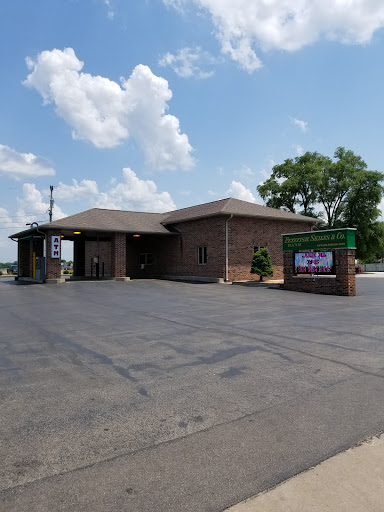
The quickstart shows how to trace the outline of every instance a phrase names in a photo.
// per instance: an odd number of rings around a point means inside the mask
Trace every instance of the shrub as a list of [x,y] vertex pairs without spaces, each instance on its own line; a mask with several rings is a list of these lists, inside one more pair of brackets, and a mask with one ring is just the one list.
[[256,274],[260,276],[260,281],[262,281],[264,276],[273,276],[273,271],[271,259],[267,248],[262,248],[254,254],[251,266],[251,273]]
[[67,270],[64,270],[63,273],[64,274],[68,274],[71,273]]

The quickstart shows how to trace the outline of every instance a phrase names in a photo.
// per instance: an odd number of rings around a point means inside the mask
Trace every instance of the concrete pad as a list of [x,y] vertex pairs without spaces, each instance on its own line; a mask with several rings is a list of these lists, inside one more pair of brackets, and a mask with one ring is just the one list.
[[113,280],[116,281],[124,281],[122,282],[130,281],[130,277],[114,277]]
[[320,512],[327,510],[342,512],[381,512],[383,508],[384,486],[384,435],[378,438],[374,437],[365,443],[333,457],[310,470],[290,479],[274,489],[270,490],[227,509],[227,512]]
[[63,278],[59,278],[55,279],[46,279],[45,282],[47,284],[60,284],[65,283],[65,279]]

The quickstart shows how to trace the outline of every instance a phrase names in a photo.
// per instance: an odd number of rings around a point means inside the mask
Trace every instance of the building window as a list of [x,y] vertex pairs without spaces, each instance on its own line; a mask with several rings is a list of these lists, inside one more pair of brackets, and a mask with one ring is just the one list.
[[140,266],[144,266],[153,265],[153,254],[151,253],[140,253],[139,256],[139,264]]
[[199,265],[203,265],[207,264],[207,247],[205,246],[201,246],[203,247],[198,247],[198,263]]
[[259,246],[255,245],[254,248],[254,253],[258,252],[259,250],[265,248],[265,246]]

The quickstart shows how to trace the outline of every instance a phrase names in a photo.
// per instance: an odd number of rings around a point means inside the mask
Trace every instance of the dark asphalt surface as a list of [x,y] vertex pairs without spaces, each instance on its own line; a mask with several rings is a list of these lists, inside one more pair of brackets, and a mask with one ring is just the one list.
[[303,294],[262,287],[177,283],[163,281],[101,282],[74,282],[61,285],[22,285],[3,278],[0,282],[0,512],[122,512],[217,512],[316,464],[384,429],[384,279],[358,277],[358,296],[353,298]]

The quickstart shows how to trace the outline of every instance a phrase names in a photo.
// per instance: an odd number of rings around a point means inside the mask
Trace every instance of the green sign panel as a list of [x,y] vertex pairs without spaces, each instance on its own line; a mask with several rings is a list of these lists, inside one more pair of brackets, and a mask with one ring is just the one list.
[[283,237],[283,251],[316,250],[327,251],[335,249],[355,248],[355,234],[356,230],[353,228],[346,228],[323,231],[314,231],[302,233],[284,234]]

